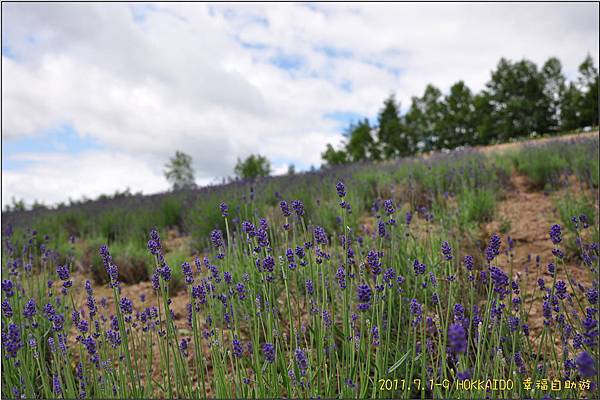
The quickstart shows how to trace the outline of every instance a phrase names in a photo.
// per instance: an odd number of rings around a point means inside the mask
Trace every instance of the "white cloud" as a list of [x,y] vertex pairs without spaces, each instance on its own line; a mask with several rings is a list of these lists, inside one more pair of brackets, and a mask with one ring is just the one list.
[[[148,193],[163,191],[168,189],[168,183],[159,171],[151,165],[141,162],[136,158],[130,155],[117,153],[110,154],[106,152],[88,151],[74,156],[69,154],[59,153],[46,155],[34,154],[22,154],[12,157],[17,160],[30,162],[22,170],[10,170],[2,172],[2,200],[3,204],[9,203],[14,195],[16,199],[25,198],[32,202],[39,199],[47,204],[53,204],[70,199],[79,199],[85,196],[93,198],[101,194],[111,194],[118,190],[122,191],[129,188],[134,192],[143,188],[143,192]],[[46,168],[49,164],[53,168]]]
[[[327,4],[211,5],[197,4],[21,4],[3,4],[2,108],[2,139],[8,143],[66,123],[103,147],[92,154],[84,153],[70,159],[72,169],[64,169],[61,162],[66,155],[46,155],[20,169],[3,170],[3,195],[50,201],[67,199],[70,175],[88,174],[88,181],[101,184],[80,187],[78,193],[90,195],[123,187],[126,174],[118,167],[137,168],[141,178],[127,181],[133,190],[153,191],[166,188],[160,169],[177,148],[193,155],[199,183],[231,174],[236,158],[259,152],[278,162],[274,169],[282,172],[289,164],[318,165],[326,142],[339,142],[339,123],[323,116],[332,112],[351,112],[374,117],[386,96],[394,90],[404,106],[430,82],[444,90],[461,78],[474,90],[481,89],[501,56],[516,59],[526,57],[541,65],[549,56],[558,56],[568,76],[575,77],[578,64],[589,51],[598,60],[598,4],[387,4],[355,5]],[[273,65],[272,60],[286,61],[296,61],[295,68],[285,70]],[[92,165],[102,157],[118,157],[113,166]],[[43,183],[33,173],[45,175]]]

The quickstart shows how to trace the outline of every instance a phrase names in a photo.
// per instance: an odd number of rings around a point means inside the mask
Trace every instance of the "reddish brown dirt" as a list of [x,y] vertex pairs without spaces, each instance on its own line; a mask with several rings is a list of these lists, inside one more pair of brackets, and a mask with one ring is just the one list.
[[[485,227],[488,235],[500,232],[502,226],[510,226],[507,233],[515,242],[513,253],[513,278],[519,278],[524,297],[523,299],[526,309],[530,309],[529,322],[532,337],[536,343],[543,326],[542,306],[543,302],[542,293],[536,281],[540,278],[544,279],[547,287],[551,287],[553,279],[547,270],[547,264],[554,261],[552,253],[553,245],[549,236],[550,227],[556,223],[560,223],[556,210],[553,204],[553,198],[563,195],[564,191],[551,194],[531,190],[526,177],[518,174],[513,174],[510,180],[515,189],[506,193],[506,198],[497,205],[497,218]],[[568,282],[567,274],[573,280],[589,287],[594,278],[589,270],[569,257],[563,266],[557,265],[557,280]],[[504,265],[509,265],[508,259],[504,255],[500,262]],[[540,257],[539,267],[536,264],[536,256]],[[556,345],[560,338],[556,337]]]

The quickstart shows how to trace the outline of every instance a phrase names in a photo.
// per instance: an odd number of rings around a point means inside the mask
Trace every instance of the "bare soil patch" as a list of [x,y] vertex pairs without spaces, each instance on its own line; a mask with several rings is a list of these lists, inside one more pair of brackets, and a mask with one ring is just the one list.
[[[510,179],[515,190],[507,192],[505,197],[497,206],[498,217],[485,227],[489,235],[501,231],[502,225],[509,226],[507,234],[514,240],[513,257],[513,278],[519,278],[521,289],[528,294],[523,300],[527,311],[530,310],[529,323],[532,338],[536,343],[543,328],[544,319],[542,314],[543,296],[544,292],[540,290],[537,282],[539,278],[544,279],[547,287],[551,287],[553,278],[548,271],[547,265],[555,260],[552,253],[553,245],[549,236],[550,227],[556,223],[560,223],[556,210],[553,204],[553,197],[562,195],[565,189],[552,194],[536,191],[531,191],[528,181],[525,176],[514,173]],[[571,258],[566,258],[563,266],[557,265],[557,280],[562,280],[568,283],[567,273],[574,285],[578,282],[586,287],[590,287],[593,277],[589,270]],[[539,255],[540,263],[535,261]],[[556,345],[560,339],[556,336]]]

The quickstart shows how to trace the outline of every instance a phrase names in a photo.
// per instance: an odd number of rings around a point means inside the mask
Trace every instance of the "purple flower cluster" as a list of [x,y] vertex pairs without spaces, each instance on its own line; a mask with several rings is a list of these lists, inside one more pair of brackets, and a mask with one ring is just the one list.
[[304,204],[299,200],[293,200],[292,203],[292,207],[296,213],[298,217],[302,217],[304,214]]
[[110,255],[108,247],[104,245],[100,247],[99,252],[104,265],[104,267],[110,279],[110,287],[118,287],[119,283],[118,278],[118,270],[117,266],[113,264],[111,255]]
[[451,261],[453,258],[452,253],[452,249],[450,245],[447,241],[444,241],[441,246],[442,253],[447,261]]
[[462,324],[456,323],[449,326],[448,333],[448,350],[453,354],[458,354],[466,352],[467,346],[467,338],[465,330]]
[[224,217],[224,218],[228,216],[228,206],[225,202],[221,202],[219,206],[219,207],[222,217]]
[[382,270],[382,264],[380,260],[380,254],[378,251],[374,250],[370,250],[367,255],[367,265],[370,271],[373,275],[374,276],[381,274]]
[[288,203],[284,200],[282,200],[279,205],[283,215],[285,216],[283,217],[289,217],[291,214]]
[[344,183],[340,181],[336,185],[336,190],[339,197],[342,198],[346,196],[346,192]]
[[275,346],[271,343],[264,343],[262,346],[262,352],[264,357],[267,362],[272,364],[275,360],[276,351],[275,350]]
[[557,224],[553,224],[551,228],[549,235],[553,244],[555,245],[559,244],[562,240],[561,226]]
[[487,259],[488,263],[492,261],[495,257],[499,255],[500,253],[499,248],[500,250],[501,241],[500,237],[496,234],[493,234],[488,243],[488,245],[485,251],[486,257],[486,261]]
[[420,275],[424,274],[426,269],[426,265],[422,263],[420,263],[418,259],[415,259],[415,260],[413,264],[414,271],[416,275]]
[[306,355],[302,349],[298,348],[295,351],[296,364],[298,368],[300,371],[301,376],[305,376],[308,368],[308,361]]
[[472,271],[474,267],[474,258],[470,255],[466,255],[463,260],[463,263],[465,267],[468,271]]
[[357,307],[361,311],[365,311],[369,309],[371,304],[372,292],[371,288],[366,284],[362,284],[357,286],[357,299],[359,303]]

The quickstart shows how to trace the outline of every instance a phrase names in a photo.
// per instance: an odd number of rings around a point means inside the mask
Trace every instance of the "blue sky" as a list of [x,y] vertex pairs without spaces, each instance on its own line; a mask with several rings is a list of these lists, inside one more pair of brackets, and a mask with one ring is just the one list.
[[90,197],[125,189],[150,193],[169,189],[162,168],[176,149],[192,154],[198,184],[205,184],[232,175],[236,159],[257,152],[269,157],[276,173],[284,173],[290,163],[302,170],[321,165],[320,155],[327,143],[338,144],[347,125],[366,117],[373,123],[384,99],[394,92],[404,111],[413,95],[420,95],[429,82],[445,91],[460,78],[476,91],[482,88],[500,57],[519,59],[526,57],[541,65],[549,56],[558,56],[568,77],[576,75],[577,66],[588,52],[598,61],[598,4],[590,4],[300,4],[210,4],[122,3],[67,4],[5,3],[2,16],[3,110],[2,135],[2,204],[14,196],[31,204],[35,199],[51,204],[70,198]]

